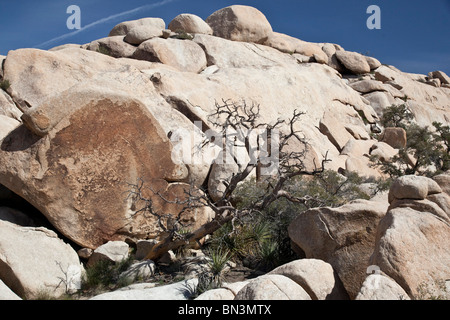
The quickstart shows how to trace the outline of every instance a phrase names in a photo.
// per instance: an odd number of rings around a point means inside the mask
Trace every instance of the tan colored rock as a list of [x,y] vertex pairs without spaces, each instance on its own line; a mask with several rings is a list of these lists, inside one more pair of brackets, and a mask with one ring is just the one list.
[[153,239],[149,239],[151,240],[141,240],[137,241],[136,246],[136,248],[135,259],[140,260],[144,259],[150,252],[154,246],[158,243],[158,241]]
[[384,82],[395,80],[396,76],[397,78],[396,72],[390,69],[389,67],[385,66],[380,66],[374,72],[376,80]]
[[129,254],[129,245],[123,241],[108,241],[108,242],[96,248],[93,252],[89,259],[87,266],[92,266],[101,261],[108,261],[116,263],[120,262],[128,258]]
[[9,222],[19,226],[30,227],[36,227],[38,226],[32,218],[28,215],[16,209],[8,207],[0,206],[0,220]]
[[93,41],[87,46],[87,50],[95,51],[115,58],[120,58],[124,57],[127,58],[131,58],[136,49],[136,47],[130,44],[131,42],[125,40],[125,36],[118,36],[114,36],[108,37]]
[[42,227],[37,228],[27,227],[21,227],[5,221],[0,221],[0,266],[0,277],[5,284],[19,296],[27,299],[34,298],[43,292],[50,293],[52,297],[57,297],[80,287],[82,268],[78,256],[71,246],[63,242],[54,232]]
[[373,156],[377,156],[379,160],[384,161],[388,161],[393,157],[398,154],[398,150],[383,142],[376,142],[371,148],[370,155]]
[[322,133],[328,137],[328,138],[339,151],[343,151],[342,150],[349,140],[353,139],[352,135],[348,132],[342,124],[336,121],[335,113],[329,111],[325,111],[324,115],[319,124],[319,128]]
[[0,280],[0,300],[23,300],[17,295],[10,289]]
[[367,128],[352,124],[347,124],[346,123],[345,128],[356,140],[369,140],[371,139],[369,134],[366,129]]
[[306,258],[320,259],[330,264],[337,273],[351,299],[355,298],[366,276],[366,270],[375,242],[376,229],[379,221],[386,214],[388,203],[360,200],[356,200],[337,208],[320,208],[308,210],[298,215],[288,227],[289,238],[306,253]]
[[450,77],[442,71],[434,71],[432,72],[431,72],[427,75],[431,78],[436,78],[440,80],[440,83],[445,84],[450,84]]
[[[0,169],[0,182],[11,190],[20,195],[42,212],[54,226],[66,236],[84,247],[95,248],[109,240],[120,240],[126,237],[137,238],[153,238],[159,235],[158,224],[143,213],[134,215],[135,206],[142,206],[126,196],[130,188],[129,183],[137,183],[139,178],[143,180],[149,188],[162,193],[167,199],[174,199],[175,195],[184,194],[180,189],[181,185],[172,185],[167,182],[187,179],[187,170],[185,166],[175,165],[171,159],[171,145],[166,135],[149,111],[141,102],[119,92],[111,93],[102,88],[73,88],[61,96],[52,99],[38,108],[33,109],[34,113],[43,115],[48,119],[54,119],[54,115],[60,116],[59,121],[53,121],[45,137],[40,138],[21,126],[3,144],[0,154],[1,161],[4,165]],[[154,203],[157,210],[174,213],[178,208],[169,207],[158,196]],[[186,217],[187,221],[204,221],[201,208]],[[35,118],[31,113],[28,122],[29,127],[37,127]],[[60,110],[66,109],[67,115],[61,117]],[[27,163],[28,170],[21,170],[23,163]],[[9,150],[19,150],[12,154]]]
[[450,219],[450,197],[447,193],[443,192],[441,193],[429,195],[427,196],[427,200],[431,201],[437,204],[444,212],[447,216],[444,215],[444,220],[446,220]]
[[450,172],[446,171],[448,172],[437,175],[433,177],[433,180],[435,180],[441,188],[443,192],[448,193],[446,194],[450,195]]
[[82,45],[77,44],[73,44],[69,43],[67,44],[65,44],[54,47],[48,50],[49,51],[57,51],[69,48],[82,48]]
[[425,289],[426,295],[430,294],[437,296],[442,293],[438,284],[450,278],[450,248],[447,240],[450,236],[450,225],[435,215],[427,212],[421,212],[408,208],[395,208],[387,213],[378,226],[376,243],[374,252],[371,258],[371,264],[378,266],[382,271],[396,282],[413,298],[423,298]]
[[353,172],[363,177],[370,178],[379,178],[383,175],[376,169],[371,167],[370,165],[371,163],[368,157],[360,157],[350,156],[346,159],[345,164],[345,168],[347,172]]
[[345,300],[349,298],[339,278],[335,273],[331,265],[321,260],[315,259],[302,259],[293,261],[276,268],[268,273],[268,275],[277,274],[285,276],[296,282],[298,284],[306,291],[313,300]]
[[[403,72],[392,66],[383,65],[375,70],[375,77],[383,82],[393,80],[398,85],[402,87],[402,94],[407,97],[408,107],[414,116],[415,120],[419,126],[427,126],[431,127],[433,121],[444,123],[449,123],[448,110],[449,100],[447,90],[444,88],[438,88],[425,84],[425,75],[407,73]],[[399,104],[404,102],[400,100]]]
[[361,74],[368,73],[371,71],[370,66],[364,56],[356,52],[344,51],[337,51],[336,56],[339,62],[340,62],[350,71],[355,74]]
[[173,39],[152,38],[140,44],[133,57],[134,59],[144,60],[166,64],[184,72],[190,72],[199,73],[206,67],[207,63],[205,54],[201,47],[193,41]]
[[370,274],[365,280],[355,300],[410,300],[408,295],[401,286],[387,276],[380,274]]
[[375,58],[367,56],[365,56],[365,58],[370,67],[371,70],[373,70],[381,66],[380,60],[379,62],[376,58]]
[[370,151],[372,147],[375,143],[377,141],[373,140],[363,140],[349,139],[347,143],[345,145],[341,152],[341,155],[345,155],[357,157],[367,157],[370,155]]
[[234,300],[311,300],[311,298],[303,288],[295,282],[287,277],[281,275],[274,274],[270,275],[266,275],[258,277],[252,280],[238,292]]
[[206,22],[213,30],[215,36],[235,41],[262,43],[269,37],[273,29],[264,14],[257,9],[249,6],[239,5],[233,5],[219,10],[210,15],[206,20]]
[[156,37],[162,37],[163,33],[163,30],[151,25],[145,25],[141,26],[137,26],[128,31],[127,35],[123,38],[124,41],[133,45],[139,45],[143,42]]
[[11,98],[5,91],[1,90],[0,91],[0,115],[7,116],[16,120],[20,120],[22,113],[20,109],[16,107],[13,100]]
[[127,21],[120,23],[117,25],[110,31],[109,36],[126,36],[129,31],[133,28],[139,26],[152,26],[157,28],[161,30],[163,30],[166,28],[164,20],[160,18],[143,18],[137,20]]
[[383,114],[385,108],[389,107],[395,104],[396,104],[395,98],[388,92],[382,91],[376,91],[366,94],[362,96],[369,101],[371,106],[375,111],[378,117],[381,118]]
[[345,72],[344,68],[345,69],[342,65],[338,60],[336,56],[336,52],[337,50],[335,45],[331,43],[325,43],[322,47],[322,49],[328,57],[328,65],[336,70],[340,72]]
[[220,68],[235,68],[258,67],[267,66],[284,65],[287,63],[293,63],[295,60],[291,57],[285,55],[272,48],[265,46],[252,43],[234,42],[229,40],[207,35],[200,34],[196,34],[193,41],[197,43],[202,47],[206,54],[208,63],[208,66],[215,65]]
[[[20,107],[25,111],[31,107],[36,106],[42,103],[51,96],[55,96],[75,85],[83,83],[104,72],[110,76],[112,72],[124,72],[125,68],[131,75],[136,70],[129,67],[132,65],[141,68],[152,68],[151,62],[139,61],[123,58],[114,58],[110,56],[93,51],[76,48],[66,48],[52,52],[34,49],[21,49],[9,51],[8,57],[5,61],[4,68],[5,75],[11,83],[9,94]],[[102,79],[106,76],[100,76]]]
[[362,81],[358,81],[350,83],[349,86],[353,88],[355,90],[361,93],[369,93],[375,91],[387,91],[386,87],[382,82],[374,80],[360,80]]
[[394,199],[412,199],[421,200],[425,199],[429,195],[440,193],[443,191],[434,180],[423,176],[406,175],[400,177],[394,181],[390,189],[389,194],[389,200],[390,204]]
[[269,46],[278,50],[282,52],[293,54],[297,53],[310,58],[314,58],[317,62],[322,63],[328,63],[328,57],[318,44],[308,42],[292,37],[288,35],[276,32],[272,32],[268,38],[264,43],[264,45]]
[[195,300],[233,300],[235,299],[235,295],[229,290],[224,288],[221,288],[217,289],[209,290],[199,295]]
[[175,17],[169,24],[168,29],[174,32],[182,31],[187,33],[198,34],[202,34],[213,35],[213,30],[203,19],[196,15],[192,14],[188,14],[184,13],[186,14],[181,14]]
[[448,215],[436,202],[425,199],[421,200],[413,199],[396,199],[391,202],[389,209],[391,210],[395,208],[409,208],[415,210],[419,212],[427,212],[439,217],[444,221],[450,222]]
[[407,141],[406,131],[402,128],[398,127],[387,127],[383,132],[380,138],[381,141],[386,143],[392,147],[396,149],[401,149],[406,147]]

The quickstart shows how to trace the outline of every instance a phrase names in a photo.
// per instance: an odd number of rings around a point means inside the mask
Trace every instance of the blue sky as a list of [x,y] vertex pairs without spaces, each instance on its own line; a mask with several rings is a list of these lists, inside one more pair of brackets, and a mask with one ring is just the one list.
[[[285,33],[306,41],[338,43],[347,50],[361,52],[375,57],[383,63],[391,64],[406,72],[426,74],[430,71],[441,70],[450,75],[450,0],[323,0],[319,1],[287,0],[268,1],[226,0],[213,1],[200,0],[41,0],[0,0],[0,54],[6,55],[8,51],[20,48],[34,48],[47,49],[65,43],[86,43],[106,36],[115,25],[123,21],[147,17],[159,17],[164,19],[167,25],[179,13],[194,13],[205,19],[216,10],[234,4],[252,5],[264,13],[275,31]],[[81,22],[82,30],[74,34],[65,26],[69,15],[65,11],[69,5],[78,5],[81,10]],[[369,5],[378,5],[381,10],[381,30],[369,30],[366,26],[366,22],[370,15],[365,12]]]

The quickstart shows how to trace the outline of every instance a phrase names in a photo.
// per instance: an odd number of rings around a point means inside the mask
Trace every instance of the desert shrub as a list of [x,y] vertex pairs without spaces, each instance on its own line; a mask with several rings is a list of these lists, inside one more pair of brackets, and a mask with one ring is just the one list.
[[1,81],[0,82],[0,89],[4,90],[4,91],[8,90],[8,89],[10,86],[11,85],[9,80],[5,79]]
[[82,279],[82,284],[81,289],[84,291],[100,291],[104,289],[114,289],[122,287],[129,284],[123,282],[124,280],[120,276],[121,273],[125,271],[130,267],[133,260],[131,256],[130,257],[119,262],[115,263],[108,260],[101,260],[90,266],[86,268],[85,273]]
[[[224,248],[232,254],[232,259],[252,268],[267,271],[298,258],[291,248],[291,244],[288,232],[288,226],[297,215],[310,208],[329,206],[337,207],[355,199],[367,199],[371,196],[361,190],[360,185],[366,181],[355,173],[350,173],[345,177],[334,171],[326,170],[322,173],[313,177],[296,177],[286,184],[286,191],[301,201],[296,202],[291,199],[280,198],[262,210],[228,223],[214,233],[208,245],[215,248]],[[252,179],[241,184],[236,193],[236,206],[241,209],[250,208],[260,199],[271,190],[271,182],[267,180],[259,182]]]
[[393,105],[384,109],[382,117],[380,119],[380,123],[385,127],[400,127],[406,129],[410,124],[413,119],[413,115],[406,105],[405,103],[401,105]]
[[399,150],[398,154],[393,157],[388,161],[382,161],[376,157],[371,157],[372,166],[380,168],[381,171],[389,176],[391,180],[399,177],[403,175],[416,175],[433,176],[450,169],[450,127],[437,122],[433,122],[433,127],[422,127],[412,122],[412,115],[405,105],[399,106],[391,106],[384,111],[381,121],[384,126],[392,126],[401,127],[406,130],[407,142],[406,147]]
[[223,279],[224,274],[228,263],[232,255],[226,248],[216,247],[211,247],[207,252],[209,259],[207,264],[208,268],[203,272],[199,273],[198,278],[198,283],[192,291],[191,298],[195,298],[205,292],[210,290],[215,289],[222,287]]

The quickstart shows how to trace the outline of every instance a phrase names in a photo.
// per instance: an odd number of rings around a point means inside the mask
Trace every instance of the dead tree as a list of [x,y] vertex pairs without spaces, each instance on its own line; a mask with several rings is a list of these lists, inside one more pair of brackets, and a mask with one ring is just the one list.
[[[330,160],[325,155],[320,165],[308,170],[305,165],[304,160],[309,146],[301,132],[297,129],[301,117],[305,113],[295,110],[291,118],[286,120],[280,119],[271,124],[260,122],[260,105],[247,105],[245,101],[239,104],[224,99],[221,104],[215,103],[215,112],[209,116],[209,121],[217,130],[213,136],[222,138],[205,140],[202,147],[212,143],[225,149],[244,150],[248,160],[245,164],[236,157],[236,153],[229,154],[238,165],[239,170],[223,182],[225,189],[222,196],[219,200],[213,201],[206,190],[200,190],[192,185],[180,196],[174,200],[165,199],[163,195],[156,191],[151,190],[153,194],[170,203],[176,204],[181,208],[179,212],[173,213],[165,213],[155,210],[152,198],[143,196],[144,182],[140,181],[130,187],[129,196],[134,197],[135,203],[140,204],[140,208],[136,210],[136,214],[144,212],[157,218],[161,230],[165,235],[153,248],[145,259],[156,259],[166,252],[199,240],[213,233],[226,223],[236,221],[245,216],[260,213],[271,204],[281,198],[298,203],[304,203],[310,200],[309,196],[303,197],[296,197],[284,189],[287,182],[298,176],[313,176],[324,172],[326,163]],[[238,185],[249,177],[252,172],[256,172],[258,179],[267,179],[268,187],[264,195],[257,199],[248,207],[238,209],[233,197]],[[187,211],[207,206],[214,211],[214,218],[209,222],[194,230],[189,229],[190,226],[183,223],[183,216]],[[272,168],[270,176],[263,176],[260,171]],[[301,144],[302,148],[295,150],[292,146]]]

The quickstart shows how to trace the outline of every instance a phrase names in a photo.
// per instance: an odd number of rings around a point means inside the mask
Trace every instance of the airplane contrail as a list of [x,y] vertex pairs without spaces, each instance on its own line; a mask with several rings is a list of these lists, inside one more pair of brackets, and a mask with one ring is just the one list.
[[152,4],[146,5],[130,10],[126,11],[103,18],[89,24],[88,24],[80,29],[60,36],[54,38],[34,46],[36,48],[41,48],[46,47],[59,41],[73,36],[97,25],[108,22],[115,19],[135,13],[143,10],[147,10],[156,8],[178,0],[165,0]]

